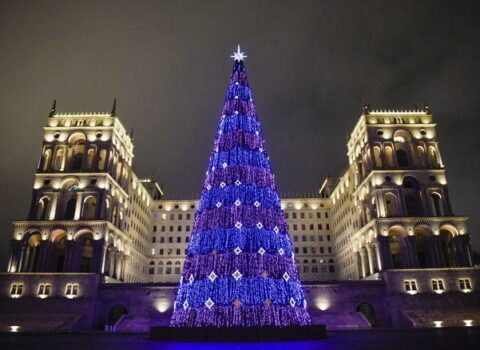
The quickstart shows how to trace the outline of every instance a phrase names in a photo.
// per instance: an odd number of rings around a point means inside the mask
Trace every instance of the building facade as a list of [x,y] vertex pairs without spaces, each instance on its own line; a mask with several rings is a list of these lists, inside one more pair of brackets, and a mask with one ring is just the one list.
[[[199,200],[187,199],[165,199],[161,188],[154,178],[141,179],[132,169],[134,155],[133,135],[128,133],[116,115],[115,106],[110,113],[57,113],[54,105],[45,125],[40,158],[35,175],[30,209],[26,220],[14,222],[7,273],[0,275],[0,329],[7,330],[13,326],[28,331],[39,329],[62,331],[69,330],[104,329],[112,331],[147,331],[151,325],[168,324]],[[348,140],[348,168],[339,178],[327,177],[315,196],[282,198],[281,203],[287,222],[296,260],[306,291],[309,311],[314,323],[324,323],[334,329],[385,326],[403,327],[464,326],[480,324],[480,271],[472,265],[470,239],[465,217],[454,215],[449,198],[445,167],[441,157],[435,124],[430,109],[407,111],[375,111],[365,107]]]

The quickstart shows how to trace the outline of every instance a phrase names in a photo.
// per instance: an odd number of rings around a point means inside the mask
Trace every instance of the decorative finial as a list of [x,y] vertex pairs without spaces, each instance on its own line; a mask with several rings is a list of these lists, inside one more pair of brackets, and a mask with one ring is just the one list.
[[116,103],[117,101],[115,97],[114,99],[113,105],[112,107],[111,116],[116,116]]
[[49,117],[53,117],[56,112],[56,99],[54,99],[50,113],[49,112]]
[[362,109],[364,114],[369,114],[369,108],[370,108],[368,104],[365,102],[364,101],[363,107]]
[[247,55],[245,55],[243,51],[242,53],[240,50],[240,45],[237,46],[237,51],[232,54],[234,55],[230,56],[235,60],[233,61],[239,61],[237,62],[243,61],[246,57],[247,59]]

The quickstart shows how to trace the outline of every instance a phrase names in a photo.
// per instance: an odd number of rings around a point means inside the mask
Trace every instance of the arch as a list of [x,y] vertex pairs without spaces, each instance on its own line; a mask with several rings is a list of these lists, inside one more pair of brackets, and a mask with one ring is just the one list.
[[50,261],[50,270],[54,272],[63,272],[64,270],[65,257],[67,236],[67,232],[62,229],[56,229],[51,232],[50,238],[53,243],[53,248],[49,257]]
[[386,166],[390,168],[392,168],[395,166],[393,158],[393,151],[391,146],[385,146],[385,152]]
[[375,310],[372,305],[366,302],[362,302],[357,306],[356,311],[359,312],[364,315],[366,319],[370,322],[371,326],[374,327],[377,325],[377,322]]
[[65,152],[63,148],[58,148],[56,151],[55,155],[54,166],[54,170],[59,171],[63,171],[64,169],[64,164]]
[[399,269],[403,267],[404,263],[402,257],[402,244],[403,238],[406,234],[406,231],[404,227],[399,225],[396,225],[389,228],[388,234],[389,240],[389,246],[392,263],[392,267],[395,269]]
[[387,217],[395,217],[399,215],[399,213],[398,200],[396,195],[390,192],[389,192],[384,195],[385,204],[385,213]]
[[440,166],[440,165],[437,152],[436,147],[431,145],[431,146],[428,147],[428,157],[430,165],[435,168]]
[[37,211],[36,220],[42,221],[47,219],[48,217],[48,213],[50,209],[50,205],[51,201],[50,201],[49,197],[45,196],[39,200],[37,207]]
[[105,149],[101,149],[99,153],[98,168],[100,170],[105,170],[106,160],[107,154],[107,150]]
[[425,224],[421,224],[414,227],[413,231],[415,236],[415,244],[417,257],[418,267],[422,268],[433,267],[433,258],[430,246],[432,244],[430,243],[433,233],[429,225]]
[[398,167],[409,167],[410,165],[411,151],[410,153],[411,143],[412,138],[410,133],[404,130],[398,130],[394,132],[393,137],[395,150],[397,161]]
[[423,168],[426,167],[425,150],[423,146],[417,146],[417,155],[418,165]]
[[421,187],[417,179],[411,176],[404,176],[402,184],[402,191],[404,199],[406,210],[406,216],[416,217],[425,215],[424,214],[422,200],[420,195],[420,191]]
[[95,155],[95,150],[94,148],[90,148],[87,153],[87,160],[86,169],[91,170],[93,167],[93,163]]
[[127,309],[122,305],[116,305],[110,309],[107,318],[107,324],[112,326],[116,324],[123,315],[127,315],[128,313]]
[[66,202],[64,214],[64,219],[67,220],[73,220],[75,216],[76,206],[76,197],[72,197]]
[[382,168],[383,164],[382,165],[381,152],[380,147],[376,146],[373,147],[374,163],[376,168]]
[[458,230],[453,225],[449,224],[443,224],[440,228],[440,234],[439,232],[442,253],[447,267],[455,267],[456,263],[456,250],[454,238],[458,235]]
[[77,257],[78,261],[78,266],[79,272],[91,272],[93,269],[92,263],[93,253],[93,233],[88,230],[83,230],[76,233],[75,237]]
[[19,272],[33,272],[37,271],[37,265],[40,247],[42,239],[41,233],[38,231],[32,231],[24,237],[24,243],[25,249],[23,254],[23,258],[22,265]]
[[445,214],[444,210],[443,201],[441,194],[437,192],[432,192],[429,197],[432,214],[434,216],[438,216],[443,217]]
[[97,203],[96,199],[92,194],[84,199],[83,207],[82,212],[82,218],[85,220],[91,220],[96,219]]
[[43,171],[47,171],[49,170],[51,166],[52,156],[52,151],[51,149],[47,149],[44,153],[43,160]]
[[84,133],[78,132],[76,132],[72,134],[67,138],[68,143],[72,145],[82,141],[84,142],[86,141],[86,137]]

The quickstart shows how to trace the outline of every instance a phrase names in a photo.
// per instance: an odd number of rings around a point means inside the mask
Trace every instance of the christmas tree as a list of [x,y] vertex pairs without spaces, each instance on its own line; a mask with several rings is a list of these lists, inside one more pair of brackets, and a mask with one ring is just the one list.
[[281,209],[270,162],[244,65],[244,56],[239,47],[233,56],[234,66],[224,103],[198,208],[171,321],[171,326],[186,327],[285,326],[302,326],[311,324],[284,215]]

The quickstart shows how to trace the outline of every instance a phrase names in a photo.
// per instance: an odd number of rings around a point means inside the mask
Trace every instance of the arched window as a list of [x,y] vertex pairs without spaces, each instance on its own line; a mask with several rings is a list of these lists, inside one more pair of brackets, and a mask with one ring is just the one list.
[[37,215],[36,219],[39,220],[45,220],[49,217],[47,217],[49,209],[50,209],[50,201],[48,197],[44,197],[40,199],[37,208]]
[[155,263],[154,261],[150,261],[149,266],[150,264],[149,269],[149,274],[152,275],[154,274],[155,270]]
[[373,149],[374,159],[374,163],[376,168],[382,168],[382,166],[381,151],[379,147],[375,146]]
[[454,233],[447,227],[441,227],[440,230],[440,234],[441,246],[447,267],[455,267],[456,263],[455,259],[456,251],[454,240]]
[[392,260],[393,268],[396,269],[402,268],[401,248],[400,239],[401,239],[399,234],[394,232],[393,231],[390,235],[389,233],[390,239],[390,251]]
[[424,216],[422,201],[420,194],[420,186],[418,182],[414,177],[406,176],[403,180],[403,188],[402,190],[404,198],[406,209],[406,215],[415,217],[416,216]]
[[158,264],[157,270],[157,274],[163,274],[163,265],[164,265],[162,261],[159,261]]
[[409,166],[409,162],[407,152],[403,149],[401,148],[396,150],[397,162],[399,167],[407,167]]
[[95,150],[92,148],[88,150],[87,155],[87,163],[86,168],[89,170],[91,170],[93,166],[93,163],[95,155]]
[[442,198],[440,194],[436,192],[433,192],[430,196],[430,203],[432,211],[432,215],[435,216],[445,216],[444,211]]
[[389,193],[385,194],[385,213],[387,217],[393,217],[398,216],[398,212],[397,207],[398,209],[397,201],[397,197],[392,193]]
[[93,196],[88,196],[84,201],[83,209],[82,214],[83,219],[87,220],[91,220],[96,218],[96,211],[97,207],[96,202],[96,198]]
[[76,205],[76,197],[72,197],[74,198],[70,198],[66,204],[64,218],[66,220],[73,220],[75,215]]
[[180,265],[181,265],[179,261],[176,261],[175,263],[175,267],[174,272],[175,274],[179,274],[181,273],[181,269]]
[[390,146],[386,146],[385,149],[385,153],[386,163],[387,167],[392,168],[394,167],[393,154],[392,148]]
[[434,168],[440,167],[438,166],[441,164],[439,164],[437,152],[435,147],[433,146],[429,146],[429,159],[430,165]]
[[47,171],[49,170],[51,166],[52,156],[52,151],[51,149],[47,149],[44,154],[43,165],[43,171]]
[[80,272],[91,272],[93,267],[91,264],[93,255],[93,237],[91,233],[87,233],[80,236],[77,240],[77,248],[80,255]]
[[63,148],[60,148],[56,150],[54,166],[54,169],[58,171],[63,171],[64,169],[64,155],[65,153]]
[[426,167],[426,163],[425,154],[424,148],[422,146],[418,146],[417,148],[417,152],[418,166],[421,167]]
[[50,253],[51,255],[49,256],[50,260],[50,266],[49,270],[53,272],[64,272],[65,253],[66,243],[66,232],[61,230],[57,230],[52,233],[52,238],[54,249]]
[[172,274],[172,262],[170,261],[168,261],[166,265],[167,265],[166,268],[166,274],[168,275]]
[[99,154],[98,167],[99,170],[105,170],[106,161],[107,153],[106,149],[102,149]]

